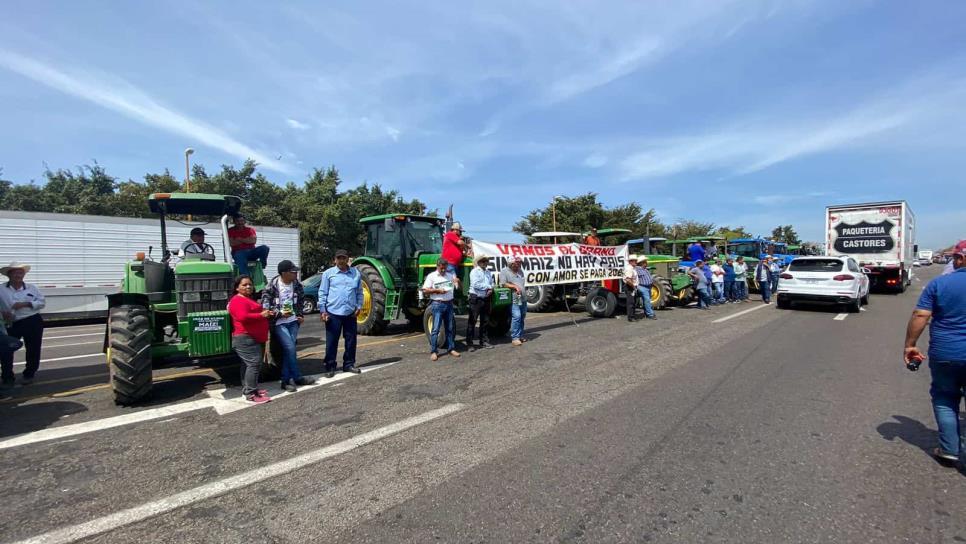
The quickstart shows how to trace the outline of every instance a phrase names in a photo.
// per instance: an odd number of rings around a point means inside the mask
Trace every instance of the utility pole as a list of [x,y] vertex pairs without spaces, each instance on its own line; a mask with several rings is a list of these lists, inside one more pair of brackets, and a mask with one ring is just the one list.
[[[190,194],[190,162],[189,158],[194,152],[193,148],[185,148],[184,154],[185,158],[185,192]],[[188,221],[192,221],[192,216],[189,214],[187,217]]]

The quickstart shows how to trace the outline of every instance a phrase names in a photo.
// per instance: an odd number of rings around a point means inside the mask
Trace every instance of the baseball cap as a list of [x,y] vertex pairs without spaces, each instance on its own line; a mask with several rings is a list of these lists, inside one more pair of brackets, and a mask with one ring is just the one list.
[[346,250],[342,249],[337,249],[335,253],[335,257],[348,257],[348,253]]
[[278,263],[277,269],[279,274],[286,272],[298,272],[299,268],[290,260],[283,260]]
[[953,248],[953,253],[966,256],[966,240],[962,240]]

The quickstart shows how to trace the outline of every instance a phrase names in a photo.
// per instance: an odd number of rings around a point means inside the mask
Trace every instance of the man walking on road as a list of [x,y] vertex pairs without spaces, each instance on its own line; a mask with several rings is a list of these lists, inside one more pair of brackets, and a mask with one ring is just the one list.
[[433,316],[432,329],[430,336],[431,360],[434,361],[438,360],[438,344],[440,328],[445,326],[445,336],[446,350],[452,356],[457,358],[461,356],[455,349],[455,330],[454,293],[459,287],[459,281],[455,274],[449,270],[449,262],[441,257],[437,262],[437,269],[426,276],[422,289],[424,294],[430,297],[431,301],[430,310]]
[[935,417],[939,431],[939,447],[933,451],[934,457],[946,463],[962,462],[964,444],[960,432],[959,414],[961,402],[966,392],[966,247],[956,249],[953,258],[954,273],[934,278],[924,289],[908,323],[903,358],[906,364],[922,362],[923,355],[916,345],[927,323],[931,324],[928,357],[932,380],[930,392]]
[[468,293],[469,308],[466,335],[466,343],[470,352],[475,351],[474,339],[477,321],[479,319],[479,347],[489,349],[493,348],[488,339],[488,328],[494,282],[493,274],[488,271],[489,257],[485,255],[479,255],[474,258],[475,265],[470,274],[470,283]]
[[323,274],[319,292],[319,303],[320,319],[325,323],[326,337],[326,344],[324,364],[327,378],[334,377],[337,365],[336,358],[340,334],[344,340],[343,371],[359,374],[360,370],[356,368],[357,320],[364,300],[361,275],[357,269],[349,266],[348,251],[340,249],[335,252],[336,266],[326,270]]
[[499,278],[500,286],[512,289],[511,300],[511,331],[512,345],[518,346],[527,341],[524,337],[525,318],[527,311],[527,302],[525,294],[525,276],[522,270],[520,257],[513,257],[508,268],[501,270]]
[[755,278],[758,284],[762,299],[763,304],[770,304],[770,289],[772,277],[772,273],[770,267],[770,257],[767,256],[758,263],[755,272]]
[[628,263],[625,266],[623,277],[623,290],[625,294],[626,319],[628,323],[635,321],[636,313],[636,299],[638,292],[639,280],[637,270],[637,257],[632,255],[627,258]]
[[698,260],[692,268],[688,270],[688,274],[692,277],[692,282],[695,286],[698,297],[698,308],[704,310],[708,310],[712,302],[709,290],[710,283],[705,274],[703,261]]

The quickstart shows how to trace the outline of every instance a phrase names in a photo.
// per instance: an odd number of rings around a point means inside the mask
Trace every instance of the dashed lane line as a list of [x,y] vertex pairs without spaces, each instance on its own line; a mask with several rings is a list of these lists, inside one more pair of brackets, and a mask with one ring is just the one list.
[[712,321],[712,323],[719,323],[724,322],[737,317],[759,310],[763,308],[770,307],[770,305],[762,304],[761,305],[744,310],[721,318]]
[[845,320],[848,316],[848,314],[846,313],[839,313],[832,319],[834,320],[841,321]]
[[466,405],[456,403],[444,406],[356,436],[332,445],[308,452],[304,454],[216,481],[173,495],[76,525],[65,527],[21,541],[16,544],[64,544],[101,534],[205,500],[223,495],[301,469],[436,419],[461,411]]
[[[40,363],[53,362],[59,361],[81,359],[97,357],[104,357],[104,353],[95,353],[91,354],[79,355],[73,356],[69,356],[56,358],[44,359],[40,360]],[[25,365],[25,362],[17,362],[13,364],[16,366]]]
[[84,337],[95,336],[103,336],[104,332],[96,332],[98,333],[77,334],[58,336],[45,336],[43,340],[48,340],[70,338]]

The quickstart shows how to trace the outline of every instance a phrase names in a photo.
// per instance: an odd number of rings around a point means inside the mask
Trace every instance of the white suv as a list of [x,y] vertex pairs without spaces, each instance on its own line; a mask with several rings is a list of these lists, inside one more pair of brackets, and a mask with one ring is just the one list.
[[847,306],[850,312],[859,312],[862,304],[868,304],[870,283],[867,275],[870,271],[859,267],[855,260],[849,257],[812,256],[795,258],[780,275],[777,290],[777,304],[779,308],[788,309],[793,301],[802,301],[828,303]]

